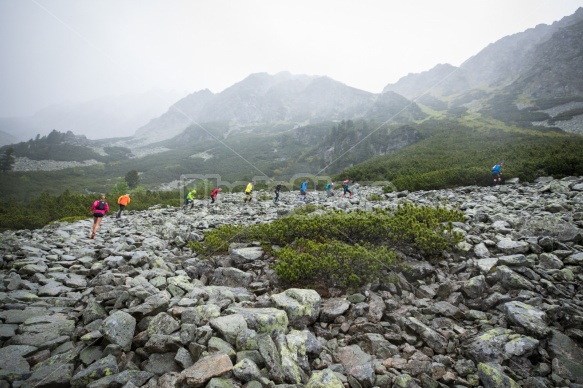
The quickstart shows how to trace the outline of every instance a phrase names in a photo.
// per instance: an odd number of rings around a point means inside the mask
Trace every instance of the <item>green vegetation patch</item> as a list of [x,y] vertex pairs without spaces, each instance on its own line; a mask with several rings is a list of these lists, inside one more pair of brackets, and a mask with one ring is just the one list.
[[[58,196],[54,196],[44,191],[34,197],[29,203],[23,203],[13,198],[0,202],[0,230],[34,229],[41,228],[53,221],[73,222],[77,220],[91,217],[90,208],[94,201],[99,198],[100,194],[74,194],[67,190]],[[138,189],[131,191],[131,202],[126,209],[129,211],[134,210],[144,210],[156,205],[179,206],[181,195],[177,192],[154,192],[143,190]],[[117,200],[118,196],[125,193],[116,193],[111,195],[106,195],[110,210],[108,214],[112,214],[118,210]]]
[[[462,236],[453,230],[453,222],[463,221],[463,213],[443,207],[429,207],[406,203],[393,210],[357,211],[349,213],[336,211],[293,214],[270,223],[247,226],[237,225],[225,225],[206,233],[203,242],[189,243],[192,249],[203,255],[226,253],[231,243],[259,241],[277,258],[275,270],[281,281],[291,286],[308,287],[320,286],[354,288],[380,278],[386,281],[392,265],[397,265],[397,251],[428,259],[439,257],[462,240]],[[269,249],[275,245],[281,249]]]
[[491,124],[483,124],[473,127],[450,121],[433,121],[418,125],[418,131],[422,140],[391,154],[376,157],[347,169],[331,179],[338,180],[349,177],[357,181],[391,181],[395,190],[430,190],[473,185],[483,186],[492,184],[490,167],[499,162],[503,162],[503,178],[512,178],[517,177],[522,181],[531,181],[541,176],[551,176],[558,178],[574,175],[583,175],[583,135],[525,130],[513,128],[498,128]]
[[293,284],[312,283],[323,279],[327,286],[331,286],[339,288],[356,288],[361,285],[368,283],[380,278],[384,281],[389,280],[388,269],[394,266],[397,261],[396,253],[385,247],[353,245],[338,241],[332,241],[328,243],[322,243],[302,238],[276,252],[277,262],[275,269],[279,278]]

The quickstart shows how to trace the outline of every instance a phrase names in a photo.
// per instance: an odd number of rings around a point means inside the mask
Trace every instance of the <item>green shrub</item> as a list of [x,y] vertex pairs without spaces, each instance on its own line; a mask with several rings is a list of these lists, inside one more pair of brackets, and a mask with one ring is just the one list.
[[313,286],[324,285],[328,287],[349,288],[354,288],[380,278],[387,281],[389,270],[398,261],[395,253],[384,247],[352,245],[337,241],[332,241],[328,243],[321,243],[305,239],[299,239],[294,243],[275,252],[277,262],[275,269],[277,276],[285,283],[304,286]]
[[401,190],[417,191],[420,190],[433,190],[445,188],[451,188],[460,186],[479,185],[483,185],[491,183],[491,175],[488,167],[484,169],[473,167],[469,168],[455,168],[445,169],[423,173],[413,174],[397,177],[391,182]]
[[453,222],[464,220],[463,213],[443,207],[420,206],[406,203],[394,210],[356,211],[349,213],[340,211],[297,213],[270,223],[247,226],[235,225],[225,225],[206,233],[202,243],[190,243],[190,247],[201,255],[209,255],[226,252],[231,242],[259,242],[265,246],[279,246],[280,250],[272,251],[277,260],[275,267],[276,273],[283,282],[300,286],[324,284],[330,286],[352,288],[386,276],[390,267],[396,263],[395,249],[427,259],[438,257],[462,240],[462,235],[453,231]]
[[370,194],[368,198],[369,201],[381,201],[385,199],[383,197],[376,194]]
[[324,207],[311,204],[307,204],[304,206],[302,206],[295,209],[291,212],[291,215],[304,215],[312,213],[320,209],[320,210],[324,209]]
[[241,225],[227,224],[205,233],[204,244],[199,242],[189,242],[190,249],[196,252],[200,255],[209,255],[227,252],[229,245],[233,242],[243,242],[248,235],[248,228]]

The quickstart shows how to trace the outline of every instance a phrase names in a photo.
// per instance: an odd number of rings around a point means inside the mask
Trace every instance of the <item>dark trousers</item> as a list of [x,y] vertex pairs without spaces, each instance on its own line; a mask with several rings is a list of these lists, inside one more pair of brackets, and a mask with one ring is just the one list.
[[121,205],[121,203],[119,206],[120,208],[116,216],[116,218],[120,218],[123,211],[125,209],[125,205]]

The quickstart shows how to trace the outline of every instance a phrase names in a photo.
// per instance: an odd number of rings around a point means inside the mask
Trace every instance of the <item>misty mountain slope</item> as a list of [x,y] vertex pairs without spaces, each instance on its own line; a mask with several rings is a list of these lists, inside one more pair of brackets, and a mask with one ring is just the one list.
[[[288,129],[301,125],[322,121],[361,117],[375,100],[377,95],[350,87],[327,77],[321,77],[301,75],[292,75],[286,71],[275,75],[270,75],[263,73],[253,74],[216,95],[203,94],[205,95],[194,94],[180,101],[180,109],[171,109],[164,115],[138,130],[136,135],[139,142],[155,142],[174,137],[187,127],[194,123],[229,122],[230,131],[259,126],[263,127],[276,126],[280,129]],[[186,112],[190,118],[185,118],[181,112]]]
[[14,150],[14,156],[18,158],[25,158],[37,161],[53,161],[84,162],[90,160],[97,161],[103,163],[113,162],[129,158],[133,155],[130,150],[126,148],[108,146],[107,141],[99,140],[91,140],[82,135],[76,135],[70,131],[64,133],[54,130],[45,136],[38,136],[26,142],[21,142],[2,147],[3,150],[11,146]]
[[393,84],[386,85],[381,93],[393,92],[397,93],[409,99],[417,99],[424,95],[428,95],[432,96],[436,95],[441,97],[450,95],[461,90],[469,89],[469,85],[461,73],[460,69],[449,64],[439,64],[430,70],[419,73],[411,73],[407,76],[403,77]]
[[178,134],[186,128],[199,120],[202,111],[206,108],[207,104],[215,98],[215,95],[207,89],[193,93],[183,98],[174,104],[162,115],[151,120],[145,125],[137,129],[135,133],[135,141],[131,140],[131,144],[148,142],[150,143],[170,138]]
[[71,131],[78,135],[83,135],[91,139],[100,139],[132,136],[137,129],[148,123],[153,117],[157,117],[165,111],[178,97],[177,92],[165,92],[158,90],[153,90],[141,94],[137,93],[119,96],[110,96],[99,98],[81,103],[65,103],[52,105],[37,112],[29,117],[0,118],[0,129],[12,135],[19,141],[26,141],[38,135],[45,136],[54,129],[60,132]]
[[512,88],[533,99],[550,98],[561,98],[577,96],[583,96],[583,19],[578,22],[561,29],[553,34],[544,45],[539,45],[530,53],[527,62],[529,66],[521,72],[520,76],[514,84]]
[[393,92],[388,91],[383,93],[378,96],[370,107],[363,116],[367,119],[382,123],[386,122],[391,124],[398,123],[407,123],[425,119],[428,115],[422,111],[416,103],[407,99],[401,95]]
[[[411,74],[384,88],[382,92],[393,91],[411,99],[427,94],[448,102],[450,96],[466,94],[473,89],[486,90],[490,95],[499,89],[513,90],[518,94],[523,92],[533,96],[536,90],[536,98],[547,98],[554,97],[567,81],[575,79],[580,83],[580,72],[581,66],[577,59],[582,46],[582,40],[578,39],[579,24],[583,19],[583,7],[572,15],[564,18],[550,25],[540,25],[522,32],[505,37],[491,44],[469,59],[459,69],[447,64],[439,65],[428,71],[418,74]],[[579,86],[562,91],[563,96],[573,97],[581,93]],[[531,88],[526,87],[524,77],[528,77],[532,80],[537,78]]]
[[0,131],[0,146],[12,144],[17,142],[17,138],[10,134],[6,132],[2,131]]

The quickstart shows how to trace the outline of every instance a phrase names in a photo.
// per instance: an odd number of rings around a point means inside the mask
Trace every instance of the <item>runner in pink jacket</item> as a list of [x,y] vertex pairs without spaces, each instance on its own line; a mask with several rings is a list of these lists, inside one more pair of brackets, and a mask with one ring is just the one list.
[[95,235],[96,234],[102,219],[105,213],[109,212],[109,206],[106,199],[105,195],[102,195],[100,199],[94,202],[90,209],[93,214],[94,219],[94,223],[92,229],[91,239],[94,239]]

